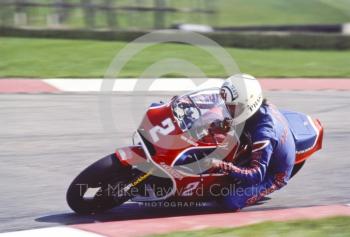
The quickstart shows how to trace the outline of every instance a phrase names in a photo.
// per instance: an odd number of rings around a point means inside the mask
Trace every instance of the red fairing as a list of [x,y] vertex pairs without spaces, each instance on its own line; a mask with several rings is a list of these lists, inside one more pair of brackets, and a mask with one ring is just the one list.
[[194,146],[197,147],[206,147],[217,146],[213,143],[213,139],[206,138],[206,140],[195,141],[192,137],[182,131],[173,115],[172,109],[169,103],[163,105],[149,108],[139,128],[139,131],[142,131],[142,135],[151,143],[152,143],[155,150],[155,155],[151,158],[157,163],[163,163],[167,165],[171,166],[174,160],[179,154],[185,150]]
[[145,162],[146,158],[146,157],[143,150],[141,146],[128,146],[130,147],[126,147],[118,148],[115,152],[117,158],[121,163],[122,164],[126,166],[130,166]]
[[[139,130],[143,137],[152,144],[154,151],[152,157],[153,161],[158,164],[176,181],[176,191],[173,195],[183,197],[190,196],[192,197],[201,196],[210,190],[206,188],[214,184],[219,184],[221,185],[229,181],[227,177],[223,174],[190,174],[179,171],[174,167],[176,161],[186,150],[199,149],[218,148],[218,144],[224,147],[225,143],[237,144],[226,156],[225,160],[232,160],[238,148],[237,140],[227,139],[228,136],[216,135],[214,139],[213,135],[208,135],[199,140],[196,140],[182,131],[174,115],[170,104],[165,104],[163,105],[149,108],[140,125]],[[220,153],[220,148],[215,151]],[[227,150],[222,151],[227,152]]]

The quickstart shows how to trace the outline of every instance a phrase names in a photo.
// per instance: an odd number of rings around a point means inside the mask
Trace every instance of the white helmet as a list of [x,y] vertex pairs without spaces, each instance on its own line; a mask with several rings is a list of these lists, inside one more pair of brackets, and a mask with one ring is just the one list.
[[250,75],[246,74],[235,74],[227,79],[222,85],[220,91],[220,96],[224,99],[226,106],[230,113],[236,125],[245,121],[255,114],[262,104],[263,100],[262,90],[260,84],[257,79]]

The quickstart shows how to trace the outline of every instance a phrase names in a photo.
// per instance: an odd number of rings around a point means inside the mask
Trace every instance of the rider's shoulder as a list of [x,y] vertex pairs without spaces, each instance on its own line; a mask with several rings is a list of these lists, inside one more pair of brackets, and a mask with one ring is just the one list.
[[270,112],[269,111],[268,107],[265,106],[267,105],[262,105],[254,115],[247,121],[248,125],[253,131],[260,130],[273,130],[273,118]]
[[256,113],[256,118],[257,116],[258,120],[272,120],[271,112],[272,106],[271,108],[271,104],[262,104]]
[[274,114],[279,113],[279,111],[276,105],[273,104],[269,102],[266,102],[262,104],[259,109],[258,112],[260,115],[261,116],[266,117],[272,119],[273,115]]

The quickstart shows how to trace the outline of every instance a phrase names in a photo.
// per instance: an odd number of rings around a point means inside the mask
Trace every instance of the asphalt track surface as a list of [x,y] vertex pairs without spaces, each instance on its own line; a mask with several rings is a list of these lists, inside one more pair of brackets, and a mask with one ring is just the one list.
[[[112,152],[119,146],[131,144],[131,134],[136,128],[148,104],[153,101],[166,100],[171,95],[162,93],[150,95],[144,94],[129,95],[115,94],[111,96],[113,105],[111,110],[115,116],[114,120],[118,130],[108,129],[108,124],[104,121],[106,117],[100,110],[101,95],[95,93],[85,94],[61,93],[63,94],[0,94],[0,228],[1,232],[69,224],[73,224],[148,218],[166,216],[176,216],[216,212],[216,207],[197,207],[177,209],[171,208],[153,208],[131,203],[102,214],[91,217],[83,217],[73,214],[66,204],[65,199],[66,189],[74,177],[84,168],[99,158]],[[314,117],[319,118],[325,127],[324,148],[308,161],[299,174],[290,181],[287,187],[270,195],[270,199],[258,205],[244,209],[244,211],[277,209],[281,208],[350,203],[350,185],[348,179],[350,167],[350,93],[337,91],[272,91],[265,93],[269,100],[280,107],[307,113]]]

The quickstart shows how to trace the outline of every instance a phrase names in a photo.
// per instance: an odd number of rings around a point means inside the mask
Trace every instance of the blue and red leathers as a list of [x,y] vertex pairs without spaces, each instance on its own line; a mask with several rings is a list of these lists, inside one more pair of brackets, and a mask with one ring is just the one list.
[[229,163],[222,162],[220,166],[224,171],[228,172],[231,177],[242,182],[239,186],[240,190],[236,189],[231,193],[223,198],[223,204],[228,208],[232,210],[237,210],[249,205],[253,204],[272,192],[281,188],[286,185],[290,177],[295,161],[295,143],[287,122],[283,115],[277,109],[274,105],[264,103],[256,113],[251,118],[246,121],[245,130],[250,136],[252,141],[252,146],[251,161],[249,165],[245,167],[239,167]]

